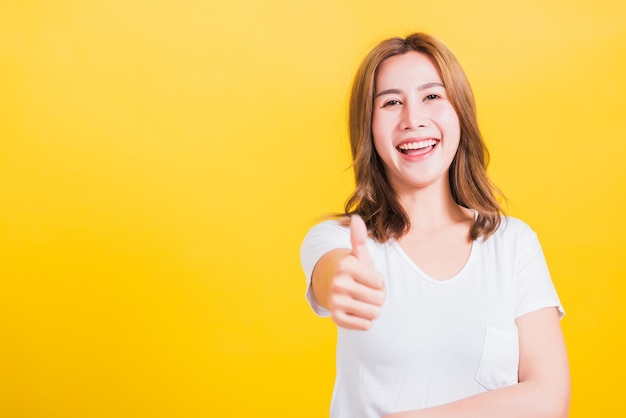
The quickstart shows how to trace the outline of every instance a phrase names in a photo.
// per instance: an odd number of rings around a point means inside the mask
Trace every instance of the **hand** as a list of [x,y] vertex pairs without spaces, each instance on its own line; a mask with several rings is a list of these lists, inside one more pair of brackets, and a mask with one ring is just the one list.
[[369,329],[373,320],[377,318],[385,298],[384,278],[374,269],[374,263],[366,247],[367,231],[364,221],[357,215],[353,215],[350,224],[350,232],[352,252],[338,263],[331,283],[328,299],[328,305],[333,321],[339,326],[350,329],[365,330]]

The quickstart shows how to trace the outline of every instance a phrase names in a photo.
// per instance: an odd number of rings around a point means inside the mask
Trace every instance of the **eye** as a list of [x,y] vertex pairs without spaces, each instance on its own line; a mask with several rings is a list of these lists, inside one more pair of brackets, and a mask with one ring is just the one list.
[[424,99],[425,101],[438,99],[442,97],[441,96],[437,94],[432,93],[432,94],[427,95]]
[[402,103],[398,100],[396,99],[392,99],[385,102],[384,102],[382,107],[386,107],[399,105]]

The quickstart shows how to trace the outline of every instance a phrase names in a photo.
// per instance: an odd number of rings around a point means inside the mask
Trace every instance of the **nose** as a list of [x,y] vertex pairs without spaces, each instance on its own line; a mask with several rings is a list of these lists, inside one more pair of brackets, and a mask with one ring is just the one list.
[[407,129],[407,130],[420,128],[421,127],[425,127],[427,123],[427,115],[422,106],[419,106],[419,104],[407,102],[403,107],[402,122],[402,129]]

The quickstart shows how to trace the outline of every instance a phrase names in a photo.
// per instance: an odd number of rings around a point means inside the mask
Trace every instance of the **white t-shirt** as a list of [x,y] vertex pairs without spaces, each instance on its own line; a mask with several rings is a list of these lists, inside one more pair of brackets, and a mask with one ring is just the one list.
[[[368,238],[367,245],[376,268],[385,278],[387,296],[379,316],[367,332],[338,328],[336,363],[336,377],[331,408],[331,418],[378,418],[387,413],[439,405],[518,382],[519,343],[515,318],[546,307],[557,307],[562,317],[564,313],[554,287],[536,234],[522,221],[511,217],[503,219],[500,227],[491,237],[474,241],[467,261],[461,271],[452,278],[442,281],[431,278],[413,262],[394,239],[382,244]],[[318,316],[328,316],[329,312],[318,303],[310,285],[312,272],[318,260],[328,251],[338,248],[351,248],[349,230],[335,221],[327,221],[314,226],[306,236],[301,248],[301,260],[307,283],[306,298]]]

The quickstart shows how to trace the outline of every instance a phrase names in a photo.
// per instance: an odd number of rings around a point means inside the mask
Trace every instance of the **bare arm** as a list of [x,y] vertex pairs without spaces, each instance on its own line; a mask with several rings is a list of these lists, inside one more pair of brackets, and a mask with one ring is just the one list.
[[520,350],[519,373],[519,384],[487,392],[447,404],[431,408],[390,414],[386,418],[522,418],[564,418],[568,416],[570,395],[570,386],[569,371],[566,350],[556,308],[547,308],[524,315],[516,320],[519,332]]
[[384,281],[381,275],[375,271],[371,258],[366,247],[367,231],[364,222],[356,215],[351,219],[350,230],[352,249],[337,249],[330,251],[320,258],[315,267],[312,274],[312,286],[315,296],[322,306],[330,310],[333,321],[339,326],[347,328],[365,330],[371,326],[371,322],[377,317],[385,297],[384,288]]

